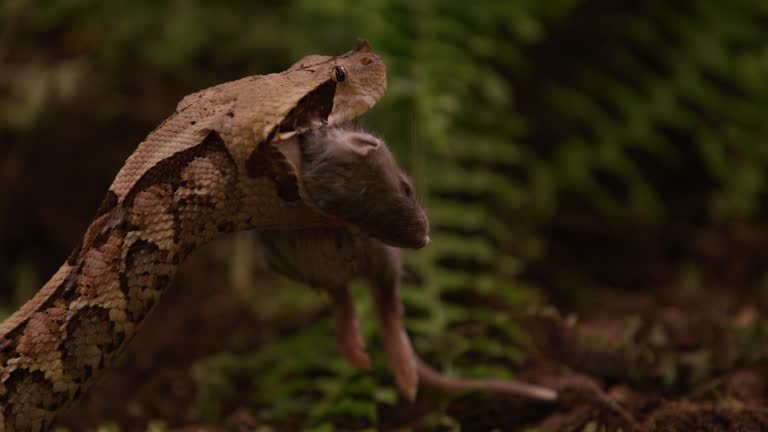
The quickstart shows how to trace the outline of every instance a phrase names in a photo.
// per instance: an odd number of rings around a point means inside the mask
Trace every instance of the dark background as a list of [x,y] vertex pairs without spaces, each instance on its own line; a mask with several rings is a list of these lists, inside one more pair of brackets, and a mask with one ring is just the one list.
[[[701,0],[620,2],[597,0],[435,2],[398,0],[320,1],[178,1],[4,0],[0,2],[0,300],[7,315],[45,283],[81,237],[111,180],[134,147],[190,92],[242,76],[280,71],[307,53],[337,54],[353,48],[357,37],[367,38],[388,64],[389,92],[364,122],[386,139],[415,181],[434,227],[431,246],[407,255],[406,315],[418,351],[433,364],[454,374],[519,377],[575,390],[577,396],[552,407],[474,395],[448,400],[427,394],[414,406],[397,400],[378,350],[373,322],[363,324],[376,363],[373,374],[344,366],[336,352],[329,309],[322,295],[260,272],[259,258],[247,236],[218,240],[192,256],[166,298],[122,361],[61,423],[77,430],[110,424],[128,431],[199,424],[331,431],[408,425],[418,430],[515,430],[526,427],[557,431],[626,424],[627,418],[589,398],[587,388],[598,388],[623,405],[638,424],[652,430],[665,423],[683,430],[766,426],[763,310],[766,304],[768,119],[768,4],[762,0]],[[371,309],[364,295],[358,295],[362,311]]]

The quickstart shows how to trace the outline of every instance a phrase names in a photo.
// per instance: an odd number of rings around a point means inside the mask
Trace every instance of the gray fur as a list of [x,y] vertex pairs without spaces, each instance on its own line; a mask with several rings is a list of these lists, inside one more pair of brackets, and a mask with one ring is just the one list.
[[310,196],[321,209],[354,225],[335,228],[321,228],[285,231],[265,231],[258,233],[268,265],[275,271],[294,279],[328,291],[334,299],[342,351],[353,364],[365,366],[369,361],[364,353],[364,342],[359,334],[353,308],[348,301],[347,285],[354,279],[366,279],[372,293],[382,340],[389,367],[402,394],[410,400],[415,398],[419,381],[438,389],[450,392],[477,388],[549,401],[557,399],[556,393],[549,389],[523,383],[494,380],[452,378],[437,372],[421,361],[413,350],[403,324],[400,294],[402,267],[399,247],[421,248],[429,242],[429,226],[425,213],[415,198],[411,184],[384,143],[373,135],[342,126],[308,133],[301,138],[301,165],[302,179]]
[[321,209],[354,225],[370,235],[392,246],[410,248],[421,248],[428,243],[429,224],[426,216],[414,193],[410,179],[403,173],[386,144],[373,135],[346,127],[316,129],[301,138],[301,177],[309,196]]
[[400,253],[398,249],[390,246],[357,230],[346,228],[314,228],[312,229],[268,231],[258,233],[269,266],[272,270],[312,286],[325,289],[332,289],[345,286],[354,279],[362,278],[378,285],[399,285],[401,274]]

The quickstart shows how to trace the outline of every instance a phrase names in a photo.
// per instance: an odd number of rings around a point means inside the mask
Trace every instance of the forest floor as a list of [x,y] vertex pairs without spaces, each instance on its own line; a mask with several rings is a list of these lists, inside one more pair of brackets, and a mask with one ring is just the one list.
[[[518,373],[523,379],[551,386],[560,390],[560,401],[551,405],[507,397],[471,394],[454,399],[445,410],[467,431],[509,430],[564,431],[634,430],[647,431],[747,431],[768,430],[768,412],[765,402],[768,392],[768,368],[745,360],[753,351],[764,352],[765,348],[753,345],[759,318],[756,308],[742,303],[738,294],[727,289],[700,291],[668,287],[648,292],[595,292],[590,304],[575,308],[566,318],[554,312],[519,312],[519,318],[530,339],[526,350],[530,357]],[[192,408],[197,390],[190,366],[197,360],[225,349],[225,335],[237,332],[245,335],[245,345],[263,345],[259,329],[271,323],[256,322],[234,290],[206,282],[201,270],[211,265],[205,254],[195,254],[128,350],[123,360],[106,374],[69,413],[60,419],[60,425],[77,430],[93,429],[105,423],[118,423],[122,430],[145,430],[149,421],[162,418],[171,429],[208,431],[231,430],[258,430],[261,425],[251,415],[235,406],[228,407],[230,420],[223,426],[198,426]],[[434,396],[425,391],[413,405],[405,402],[380,408],[379,418],[386,428],[396,429],[413,423],[436,405]]]

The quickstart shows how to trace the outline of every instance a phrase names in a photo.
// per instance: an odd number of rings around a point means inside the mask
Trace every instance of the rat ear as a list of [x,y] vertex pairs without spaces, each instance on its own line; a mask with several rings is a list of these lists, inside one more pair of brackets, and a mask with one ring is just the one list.
[[378,149],[381,145],[381,141],[372,135],[359,133],[350,133],[344,139],[346,146],[352,151],[361,157],[365,157],[372,151]]

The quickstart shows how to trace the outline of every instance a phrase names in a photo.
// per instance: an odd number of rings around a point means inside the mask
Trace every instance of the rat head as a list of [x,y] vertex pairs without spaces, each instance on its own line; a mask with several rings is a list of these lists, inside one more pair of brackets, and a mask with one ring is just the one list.
[[344,127],[314,129],[301,138],[301,177],[308,195],[320,209],[358,227],[363,231],[392,246],[410,248],[422,248],[429,242],[429,226],[427,218],[416,196],[410,180],[398,166],[392,154],[382,140],[368,133]]

